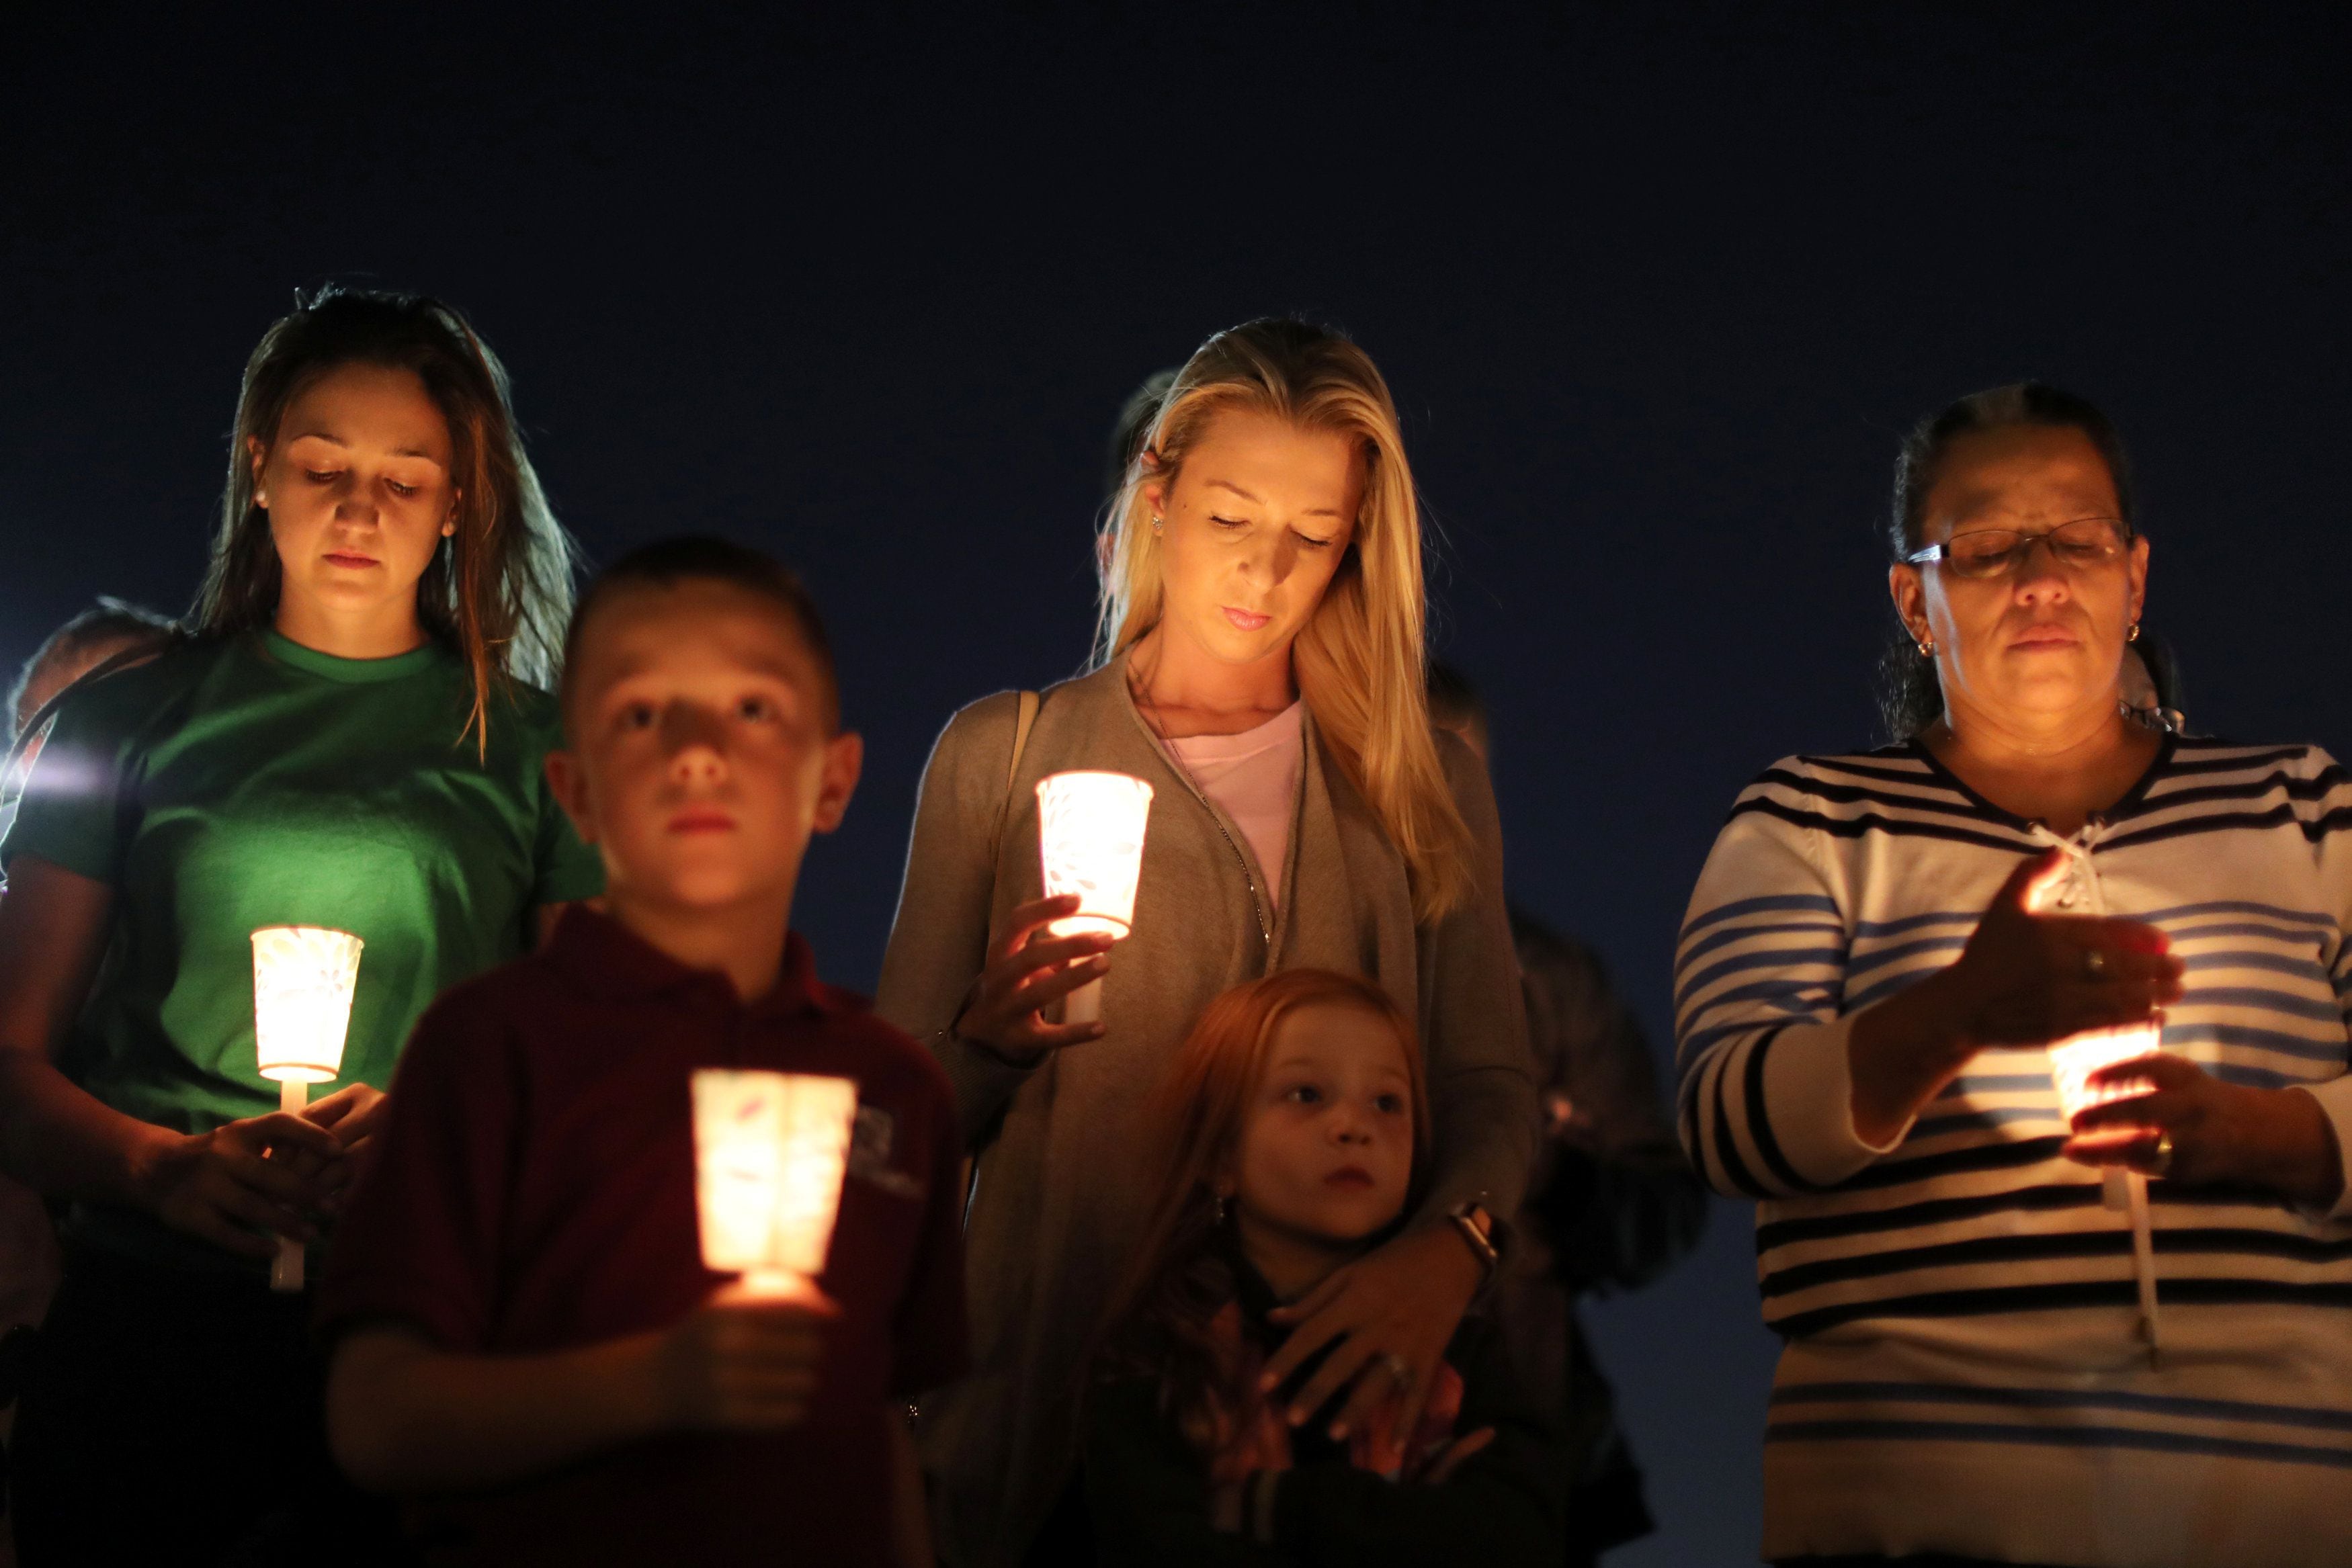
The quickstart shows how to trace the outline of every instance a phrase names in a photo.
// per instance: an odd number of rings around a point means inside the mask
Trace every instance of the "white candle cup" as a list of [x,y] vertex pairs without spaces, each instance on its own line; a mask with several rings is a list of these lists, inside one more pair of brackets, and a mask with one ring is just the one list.
[[[340,1072],[363,941],[354,935],[324,927],[282,925],[259,928],[250,934],[253,956],[257,1052],[258,1075],[279,1083],[279,1110],[297,1114],[306,1106],[310,1084],[331,1082]],[[305,1279],[302,1244],[281,1237],[271,1270],[271,1289],[283,1292],[299,1291]]]
[[1051,924],[1055,936],[1095,932],[1123,938],[1130,931],[1153,789],[1146,781],[1120,773],[1074,770],[1052,775],[1037,783],[1041,867],[1045,897],[1076,894],[1081,900],[1079,910]]
[[856,1082],[846,1078],[702,1068],[691,1073],[700,1247],[705,1266],[716,1272],[741,1274],[746,1287],[763,1294],[804,1293],[824,1269],[835,1223],[857,1103]]
[[259,928],[252,933],[258,1071],[263,1077],[281,1082],[323,1083],[337,1077],[345,1046],[355,981],[364,943],[355,935],[320,927],[287,925]]
[[2105,1067],[2154,1055],[2161,1051],[2161,1025],[2154,1019],[2143,1022],[2084,1031],[2048,1046],[2052,1074],[2063,1117],[2071,1124],[2074,1116],[2092,1106],[2137,1096],[2147,1091],[2134,1082],[2094,1085],[2089,1081],[2092,1074]]
[[[1145,780],[1113,772],[1073,771],[1051,775],[1038,782],[1040,853],[1044,892],[1049,897],[1076,894],[1081,901],[1078,912],[1050,923],[1055,936],[1098,933],[1118,939],[1128,936],[1131,928],[1153,789]],[[1097,978],[1065,998],[1061,1020],[1066,1024],[1099,1020],[1101,983]]]
[[[2052,1074],[2063,1114],[2071,1128],[2074,1117],[2089,1107],[2140,1095],[2146,1089],[2136,1082],[2094,1085],[2087,1080],[2101,1068],[2145,1058],[2161,1051],[2161,1023],[2154,1019],[2144,1022],[2082,1032],[2048,1046]],[[2128,1173],[2119,1167],[2107,1167],[2103,1176],[2103,1202],[2108,1208],[2123,1211],[2130,1202]]]

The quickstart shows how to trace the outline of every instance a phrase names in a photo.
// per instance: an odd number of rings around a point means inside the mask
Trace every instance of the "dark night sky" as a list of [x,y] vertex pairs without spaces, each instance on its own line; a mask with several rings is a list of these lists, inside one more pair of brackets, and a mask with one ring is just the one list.
[[[2352,570],[2342,496],[2347,399],[2347,32],[2335,7],[1547,7],[1540,16],[1371,3],[1293,6],[968,5],[950,23],[878,5],[847,21],[691,21],[673,8],[554,28],[390,6],[334,24],[236,8],[178,35],[52,6],[0,50],[0,660],[9,664],[96,591],[182,607],[202,563],[242,359],[296,285],[333,277],[428,288],[463,305],[508,360],[544,480],[593,558],[667,531],[715,528],[772,547],[802,567],[832,618],[870,771],[851,823],[811,861],[800,916],[837,979],[869,985],[885,939],[915,784],[931,737],[960,703],[1072,672],[1091,628],[1088,531],[1109,416],[1135,381],[1237,319],[1299,309],[1348,328],[1390,374],[1434,519],[1440,650],[1490,687],[1514,894],[1602,946],[1664,1048],[1669,946],[1691,883],[1732,794],[1776,755],[1873,739],[1866,671],[1886,625],[1876,524],[1900,428],[1960,391],[2036,374],[2102,400],[2136,446],[2154,550],[2150,615],[2182,652],[2196,722],[2223,734],[2352,747],[2339,595]],[[1722,1205],[1701,1256],[1660,1287],[1595,1314],[1665,1527],[1625,1564],[1751,1561],[1768,1339],[1757,1326],[1746,1208]]]

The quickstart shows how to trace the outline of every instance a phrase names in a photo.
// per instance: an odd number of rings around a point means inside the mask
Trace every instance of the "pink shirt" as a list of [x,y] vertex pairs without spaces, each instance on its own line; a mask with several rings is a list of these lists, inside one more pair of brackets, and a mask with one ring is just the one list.
[[1264,876],[1270,908],[1277,903],[1303,765],[1302,706],[1296,702],[1279,715],[1255,728],[1235,735],[1206,735],[1170,740],[1164,743],[1198,788],[1242,831]]

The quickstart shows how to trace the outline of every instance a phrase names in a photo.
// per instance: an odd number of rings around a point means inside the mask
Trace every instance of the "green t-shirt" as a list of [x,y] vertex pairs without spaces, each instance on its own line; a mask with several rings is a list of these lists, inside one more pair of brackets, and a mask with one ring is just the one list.
[[[473,683],[460,661],[436,643],[394,658],[357,662],[327,655],[265,632],[197,642],[93,683],[63,704],[0,855],[0,865],[26,853],[111,885],[117,894],[106,962],[59,1064],[89,1093],[126,1114],[185,1134],[275,1110],[278,1089],[257,1072],[250,932],[266,925],[315,925],[352,932],[364,941],[340,1077],[314,1095],[359,1081],[384,1089],[412,1024],[442,988],[529,950],[537,905],[590,897],[602,891],[601,862],[578,840],[545,785],[541,762],[561,728],[554,698],[529,687],[490,708],[486,758],[467,727]],[[221,1253],[131,1214],[91,1210],[75,1227],[90,1239],[185,1261]]]

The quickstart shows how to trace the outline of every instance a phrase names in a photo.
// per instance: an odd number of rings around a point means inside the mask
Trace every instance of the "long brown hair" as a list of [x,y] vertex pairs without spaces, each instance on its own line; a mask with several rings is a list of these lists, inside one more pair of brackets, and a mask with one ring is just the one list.
[[1370,356],[1338,332],[1293,319],[1269,318],[1237,326],[1210,337],[1174,375],[1107,512],[1097,555],[1101,565],[1096,666],[1108,664],[1159,623],[1164,599],[1161,559],[1143,490],[1154,481],[1172,486],[1187,452],[1222,411],[1243,410],[1276,416],[1304,429],[1335,432],[1356,444],[1366,479],[1352,540],[1313,615],[1296,639],[1291,658],[1297,686],[1335,762],[1366,800],[1409,871],[1417,919],[1433,922],[1464,903],[1469,887],[1470,838],[1444,777],[1423,699],[1426,614],[1420,511],[1395,403]]
[[415,372],[449,426],[457,502],[455,534],[443,541],[417,585],[417,610],[425,630],[458,655],[473,676],[473,706],[465,727],[486,744],[490,699],[514,681],[552,688],[572,598],[573,546],[549,508],[513,418],[505,369],[457,309],[427,296],[325,287],[267,330],[247,363],[232,436],[221,517],[206,574],[189,621],[199,633],[230,633],[269,624],[281,591],[281,570],[266,511],[257,505],[249,441],[274,445],[285,410],[301,392],[340,366],[360,362]]
[[1366,978],[1328,970],[1299,967],[1232,988],[1209,1003],[1186,1039],[1150,1111],[1149,1166],[1165,1173],[1140,1232],[1129,1268],[1103,1320],[1092,1364],[1105,1375],[1147,1375],[1160,1379],[1165,1406],[1195,1447],[1211,1453],[1231,1437],[1233,1419],[1252,1391],[1230,1388],[1210,1325],[1235,1291],[1224,1248],[1218,1244],[1221,1223],[1216,1182],[1236,1150],[1248,1108],[1265,1071],[1274,1038],[1284,1019],[1303,1009],[1328,1004],[1357,1008],[1379,1017],[1393,1032],[1406,1064],[1412,1111],[1413,1155],[1407,1212],[1426,1177],[1430,1137],[1425,1071],[1414,1026],[1385,991]]

